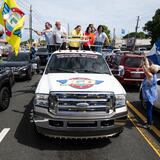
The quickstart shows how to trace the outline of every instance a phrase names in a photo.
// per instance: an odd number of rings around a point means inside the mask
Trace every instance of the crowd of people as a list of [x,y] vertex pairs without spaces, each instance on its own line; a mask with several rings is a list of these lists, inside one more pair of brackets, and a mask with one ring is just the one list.
[[92,50],[100,52],[102,48],[106,41],[109,45],[109,39],[105,32],[104,31],[103,25],[99,25],[97,29],[97,31],[95,28],[93,24],[89,24],[85,32],[83,34],[81,25],[77,25],[71,33],[71,35],[68,35],[66,29],[62,26],[60,21],[56,21],[54,27],[48,22],[45,23],[45,29],[41,32],[34,30],[33,30],[36,34],[40,36],[44,36],[46,41],[48,50],[49,52],[53,52],[58,49],[63,49],[64,51],[67,47],[66,46],[67,43],[70,50],[78,50],[81,48],[85,50]]

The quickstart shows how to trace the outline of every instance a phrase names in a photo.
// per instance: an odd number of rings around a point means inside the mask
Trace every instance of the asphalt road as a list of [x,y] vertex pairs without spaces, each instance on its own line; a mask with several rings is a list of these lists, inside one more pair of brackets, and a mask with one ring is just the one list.
[[[0,160],[64,160],[90,160],[88,159],[97,160],[159,160],[158,156],[153,150],[150,146],[140,134],[133,124],[128,120],[128,121],[123,133],[118,137],[109,139],[87,140],[66,140],[52,139],[50,138],[37,136],[34,132],[34,129],[32,121],[32,106],[35,88],[41,76],[35,75],[31,81],[23,81],[16,82],[13,88],[13,96],[9,108],[5,111],[0,113],[0,132],[6,128],[10,128],[0,143]],[[134,91],[128,91],[128,99],[132,100],[132,102],[136,102],[138,100],[136,99],[137,93]]]

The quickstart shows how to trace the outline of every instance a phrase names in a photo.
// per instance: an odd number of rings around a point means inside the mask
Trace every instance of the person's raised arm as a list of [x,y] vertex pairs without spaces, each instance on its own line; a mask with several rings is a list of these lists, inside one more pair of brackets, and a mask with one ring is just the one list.
[[39,36],[43,35],[41,34],[43,33],[35,30],[32,30]]
[[148,59],[146,55],[146,52],[144,55],[144,63],[147,68],[151,67],[150,66]]
[[[149,60],[145,61],[144,60],[143,69],[147,79],[150,80],[152,79],[153,75],[149,70],[148,63],[147,65],[148,62],[147,61]],[[146,64],[146,62],[147,62],[147,63]]]

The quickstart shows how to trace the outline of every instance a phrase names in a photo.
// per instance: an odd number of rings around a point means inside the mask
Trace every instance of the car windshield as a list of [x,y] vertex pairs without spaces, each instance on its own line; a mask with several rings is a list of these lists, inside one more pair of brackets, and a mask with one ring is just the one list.
[[125,60],[124,65],[128,67],[135,68],[140,68],[142,63],[143,57],[127,57]]
[[37,52],[47,52],[47,48],[38,48]]
[[61,53],[63,54],[53,54],[50,60],[46,70],[46,73],[62,73],[66,72],[73,73],[91,73],[106,74],[110,74],[110,72],[108,67],[105,62],[105,61],[101,55],[90,54],[82,53],[70,53],[66,54]]
[[8,61],[29,61],[29,53],[20,53],[16,56],[17,55],[13,54],[6,59]]

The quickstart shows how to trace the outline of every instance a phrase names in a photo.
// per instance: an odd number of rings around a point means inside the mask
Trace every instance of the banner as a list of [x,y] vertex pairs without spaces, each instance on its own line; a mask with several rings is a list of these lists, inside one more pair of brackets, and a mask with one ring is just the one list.
[[0,10],[0,24],[4,26],[5,29],[6,39],[9,44],[11,44],[12,47],[16,54],[18,54],[19,49],[21,41],[22,33],[22,29],[24,25],[25,19],[25,15],[19,8],[15,1],[16,0],[4,0],[4,2]]

